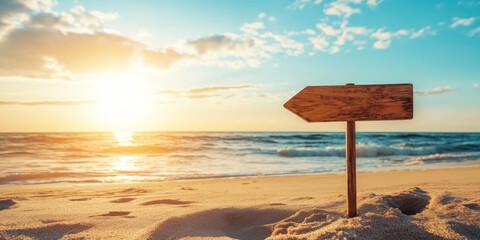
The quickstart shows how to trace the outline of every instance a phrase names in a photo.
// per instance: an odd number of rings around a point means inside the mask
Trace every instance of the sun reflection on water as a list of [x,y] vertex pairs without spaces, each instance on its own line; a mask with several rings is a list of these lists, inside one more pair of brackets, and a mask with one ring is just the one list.
[[113,165],[114,169],[118,171],[133,171],[138,170],[138,166],[135,165],[138,159],[138,157],[134,156],[119,156]]
[[[119,155],[112,163],[112,168],[117,171],[123,172],[134,171],[138,170],[138,166],[136,166],[136,165],[138,158],[137,156],[125,155]],[[133,133],[131,132],[114,132],[114,137],[117,142],[118,146],[123,147],[127,147],[132,146],[132,143],[134,139],[133,137]]]
[[130,146],[132,145],[133,137],[133,133],[131,132],[114,132],[114,136],[116,141],[119,146]]

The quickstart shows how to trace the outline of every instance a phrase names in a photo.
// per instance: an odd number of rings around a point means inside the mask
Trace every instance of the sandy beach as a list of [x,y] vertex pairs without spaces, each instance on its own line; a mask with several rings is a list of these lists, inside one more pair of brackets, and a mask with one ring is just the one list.
[[70,184],[5,185],[0,187],[0,239],[346,239],[387,239],[395,236],[404,239],[478,239],[480,235],[480,168],[447,169],[364,173],[358,174],[358,200],[359,216],[351,219],[345,218],[345,175],[290,176],[225,179],[210,179],[140,183]]

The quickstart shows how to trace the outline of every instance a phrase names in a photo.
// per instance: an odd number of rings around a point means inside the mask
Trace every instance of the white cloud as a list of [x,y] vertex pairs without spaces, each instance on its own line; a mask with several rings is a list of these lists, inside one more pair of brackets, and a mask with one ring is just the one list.
[[352,15],[361,13],[361,11],[359,8],[355,8],[350,5],[351,4],[357,4],[361,3],[361,0],[337,0],[327,5],[327,8],[324,9],[324,13],[327,15],[332,15],[345,18],[349,18]]
[[266,17],[268,15],[266,13],[262,12],[260,14],[259,12],[258,18],[260,18],[261,19]]
[[367,28],[363,27],[343,27],[345,28],[341,29],[341,33],[337,38],[335,42],[335,45],[340,46],[344,45],[347,41],[353,41],[356,35],[366,35],[369,31]]
[[389,47],[393,38],[399,38],[402,36],[408,35],[410,31],[403,29],[401,29],[395,32],[391,32],[385,31],[382,29],[378,29],[376,32],[372,33],[370,37],[378,40],[374,42],[373,47],[377,49],[385,49]]
[[468,32],[468,36],[473,37],[477,35],[478,34],[480,34],[480,27],[478,27]]
[[455,28],[459,26],[468,26],[472,24],[473,24],[476,19],[475,17],[465,18],[460,18],[456,17],[452,19],[452,25],[451,23],[450,28]]
[[383,0],[367,0],[367,5],[373,8],[374,7],[378,6]]
[[454,92],[459,90],[450,86],[445,86],[443,87],[438,87],[431,89],[420,91],[414,91],[414,94],[417,96],[424,96],[438,94],[453,92]]
[[288,9],[295,10],[300,10],[304,8],[310,1],[311,0],[296,0],[288,6]]
[[297,31],[287,32],[286,34],[289,36],[307,35],[314,35],[317,33],[313,30],[311,29],[307,29],[303,31]]
[[265,27],[264,23],[260,21],[256,21],[258,22],[247,23],[243,24],[240,29],[243,32],[250,34],[255,34],[259,31],[258,30],[264,29]]
[[181,98],[206,99],[207,98],[229,98],[243,91],[255,89],[258,87],[255,85],[228,85],[226,86],[212,86],[182,90],[166,90],[158,92],[158,94],[163,95],[169,95]]
[[432,30],[430,26],[426,26],[416,31],[413,31],[410,36],[411,39],[419,38],[424,36],[431,35],[436,35],[436,32],[433,30]]
[[322,0],[315,0],[314,4],[316,4],[317,5],[322,3],[324,1]]
[[480,83],[473,83],[472,86],[476,88],[480,88]]
[[297,56],[303,54],[304,50],[304,44],[291,38],[287,35],[276,34],[271,32],[267,32],[263,34],[262,33],[261,38],[267,39],[271,39],[275,42],[266,46],[268,50],[269,49],[277,52],[282,51],[292,56]]
[[326,24],[327,23],[320,23],[316,25],[317,29],[321,30],[325,35],[330,36],[338,36],[341,32],[341,30],[340,29],[336,29],[331,26]]
[[[316,26],[320,31],[319,38],[310,38],[310,40],[315,46],[315,42],[321,41],[316,45],[322,47],[315,47],[316,50],[327,52],[331,53],[331,54],[339,52],[341,50],[340,47],[344,45],[348,42],[353,42],[357,36],[363,36],[368,34],[371,30],[363,26],[349,26],[348,24],[349,22],[344,18],[342,22],[335,22],[334,25],[330,25],[325,21],[316,25]],[[322,43],[323,40],[327,41],[328,45]],[[329,47],[329,50],[324,48]]]
[[310,38],[311,43],[312,43],[314,48],[317,50],[325,52],[328,52],[328,48],[330,44],[326,38],[322,36],[318,36],[316,37]]

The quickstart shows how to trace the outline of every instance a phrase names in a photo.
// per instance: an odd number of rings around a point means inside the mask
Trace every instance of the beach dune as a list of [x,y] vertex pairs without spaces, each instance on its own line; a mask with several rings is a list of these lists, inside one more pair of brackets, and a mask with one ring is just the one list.
[[345,175],[292,176],[152,182],[148,183],[73,184],[5,185],[0,187],[0,239],[204,239],[387,239],[395,237],[401,239],[478,239],[480,235],[480,168],[468,168],[362,173],[358,174],[358,217],[345,218]]

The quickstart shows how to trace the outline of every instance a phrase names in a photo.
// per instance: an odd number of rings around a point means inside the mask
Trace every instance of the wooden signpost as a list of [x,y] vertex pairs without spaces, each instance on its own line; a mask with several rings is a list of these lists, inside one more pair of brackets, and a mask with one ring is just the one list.
[[284,104],[284,107],[308,122],[323,122],[346,121],[346,167],[347,189],[347,213],[349,217],[353,217],[357,216],[356,197],[356,160],[355,137],[355,121],[384,120],[404,120],[413,118],[413,88],[412,84],[361,85],[360,85],[349,84],[338,86],[307,86],[301,91]]

